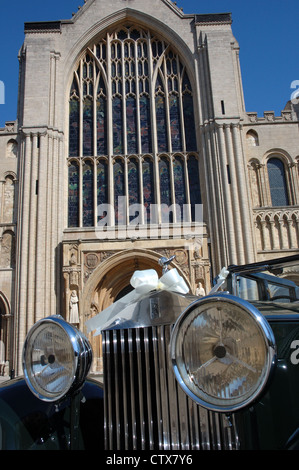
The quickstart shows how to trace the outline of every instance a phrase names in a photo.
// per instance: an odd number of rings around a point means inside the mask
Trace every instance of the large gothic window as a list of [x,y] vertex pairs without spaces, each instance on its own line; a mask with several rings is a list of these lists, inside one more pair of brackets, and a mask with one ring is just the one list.
[[[194,114],[193,92],[186,68],[179,56],[171,46],[148,31],[128,26],[109,33],[92,47],[87,49],[79,62],[74,74],[69,97],[69,188],[68,227],[94,227],[103,215],[97,212],[97,206],[110,204],[114,206],[113,223],[129,223],[130,217],[123,217],[122,208],[119,204],[120,197],[125,197],[129,206],[138,203],[145,207],[147,220],[149,220],[149,210],[152,204],[169,205],[177,204],[181,209],[185,203],[193,206],[201,203]],[[193,208],[190,213],[194,216]]]

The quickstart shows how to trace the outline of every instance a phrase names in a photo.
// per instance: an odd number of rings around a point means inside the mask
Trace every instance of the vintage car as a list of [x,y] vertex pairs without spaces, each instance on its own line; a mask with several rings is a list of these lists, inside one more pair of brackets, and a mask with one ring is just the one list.
[[166,269],[170,260],[163,260],[164,274],[159,280],[155,271],[137,272],[132,282],[134,290],[99,315],[87,322],[86,329],[102,335],[104,370],[103,381],[94,380],[88,375],[92,358],[91,346],[84,335],[59,316],[45,318],[33,326],[25,341],[23,355],[24,378],[10,380],[0,386],[0,449],[94,449],[106,451],[141,450],[180,453],[198,450],[241,449],[299,449],[299,293],[297,285],[291,279],[298,274],[299,256],[290,257],[242,266],[231,266],[220,273],[211,292],[207,296],[197,297],[186,293],[184,282],[175,269]]

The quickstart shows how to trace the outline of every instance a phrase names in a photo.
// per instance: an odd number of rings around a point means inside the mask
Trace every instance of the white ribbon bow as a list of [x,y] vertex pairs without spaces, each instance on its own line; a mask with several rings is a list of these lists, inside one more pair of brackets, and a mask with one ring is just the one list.
[[179,275],[176,269],[173,269],[167,272],[159,279],[157,272],[152,269],[148,270],[140,271],[135,271],[130,281],[130,283],[134,289],[134,290],[116,302],[94,317],[86,322],[87,333],[96,330],[94,336],[100,335],[102,330],[118,320],[126,320],[130,319],[131,309],[127,312],[124,311],[127,306],[132,304],[145,297],[150,292],[154,290],[163,290],[186,294],[190,291],[183,278]]

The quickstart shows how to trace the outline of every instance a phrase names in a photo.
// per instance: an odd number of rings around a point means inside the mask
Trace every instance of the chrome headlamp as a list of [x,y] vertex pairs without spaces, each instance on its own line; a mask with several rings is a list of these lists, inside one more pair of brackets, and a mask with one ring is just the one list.
[[271,328],[267,321],[254,306],[244,300],[225,294],[219,294],[204,298],[191,304],[178,319],[173,329],[170,345],[170,350],[174,371],[177,379],[184,391],[199,404],[210,410],[222,412],[229,412],[245,407],[255,400],[265,387],[275,361],[275,339]]
[[83,334],[74,327],[66,322],[59,316],[53,316],[41,320],[35,324],[29,332],[26,338],[23,350],[23,368],[26,382],[33,394],[43,401],[52,402],[60,400],[71,392],[77,390],[82,386],[91,366],[92,358],[92,352],[90,344]]

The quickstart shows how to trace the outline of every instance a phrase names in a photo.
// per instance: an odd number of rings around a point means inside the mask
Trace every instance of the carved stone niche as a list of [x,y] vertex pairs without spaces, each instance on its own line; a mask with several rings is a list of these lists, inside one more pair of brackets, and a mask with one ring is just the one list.
[[205,277],[205,273],[204,266],[198,262],[194,262],[196,263],[193,263],[193,267],[194,275],[195,282],[204,281]]
[[13,231],[8,229],[7,231],[4,227],[3,233],[0,239],[0,268],[5,268],[10,269],[15,267],[15,235]]
[[202,296],[206,294],[207,284],[206,286],[207,281],[205,271],[205,266],[196,260],[195,262],[192,262],[193,273],[194,287],[195,296],[196,295]]
[[70,290],[74,289],[76,290],[78,289],[81,270],[80,266],[78,263],[78,249],[77,245],[72,245],[69,250],[69,265],[64,267],[63,271],[69,275],[69,288]]

